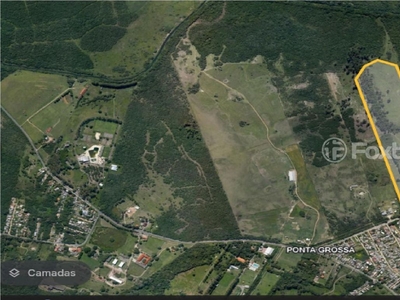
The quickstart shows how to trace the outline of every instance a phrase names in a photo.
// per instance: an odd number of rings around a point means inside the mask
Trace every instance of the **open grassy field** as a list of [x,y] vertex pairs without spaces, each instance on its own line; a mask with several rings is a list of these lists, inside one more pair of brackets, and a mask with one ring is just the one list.
[[165,242],[157,238],[149,237],[147,241],[142,241],[142,243],[140,246],[141,249],[148,254],[151,255],[158,253],[161,249]]
[[315,187],[308,173],[300,148],[296,145],[292,145],[287,148],[287,152],[292,161],[297,172],[297,176],[298,192],[301,198],[309,205],[319,210],[321,206],[319,201],[318,196],[315,190]]
[[103,227],[114,228],[114,226],[102,218],[99,218],[98,226]]
[[219,282],[218,285],[213,292],[212,295],[220,295],[222,296],[227,294],[227,293],[234,281],[237,277],[240,271],[238,270],[234,270],[230,271],[227,271]]
[[136,194],[129,197],[122,203],[117,206],[117,209],[122,212],[126,211],[128,208],[137,204],[140,207],[131,218],[125,218],[126,223],[130,223],[137,222],[139,217],[155,217],[160,215],[164,209],[168,208],[172,204],[179,206],[182,200],[181,198],[173,195],[174,191],[170,184],[165,183],[163,176],[154,172],[149,170],[148,173],[149,182],[140,186]]
[[117,250],[125,244],[127,237],[127,233],[123,231],[114,228],[102,227],[96,227],[94,232],[90,241],[91,244],[99,246],[102,250],[108,252],[112,252]]
[[27,122],[23,124],[22,127],[31,139],[35,142],[37,142],[43,140],[45,133],[41,131],[38,127],[36,127],[32,124],[28,122]]
[[179,254],[180,253],[176,252],[173,253],[169,251],[163,250],[159,255],[159,260],[157,261],[153,261],[153,263],[151,267],[147,269],[146,273],[143,276],[146,278],[150,277],[153,274],[159,270],[173,261]]
[[302,255],[290,253],[286,253],[284,250],[277,261],[277,264],[286,271],[290,271],[293,270],[301,259]]
[[295,141],[293,133],[286,116],[285,115],[278,91],[272,82],[272,77],[276,75],[269,70],[267,66],[262,63],[262,58],[255,58],[252,63],[224,64],[222,69],[213,68],[206,72],[216,79],[244,95],[249,104],[254,112],[259,115],[269,128],[268,135],[275,146],[283,149],[287,146],[293,144]]
[[[290,185],[287,179],[287,173],[291,168],[290,162],[283,152],[275,146],[274,141],[280,146],[292,143],[290,127],[286,126],[286,120],[276,91],[268,84],[271,74],[265,66],[245,64],[228,64],[216,69],[210,69],[200,75],[200,90],[196,95],[189,94],[190,103],[214,162],[242,233],[257,236],[269,236],[283,238],[282,234],[278,230],[284,223],[293,200],[288,190]],[[267,85],[261,83],[267,81]]]
[[65,102],[61,100],[56,103],[53,103],[49,105],[32,117],[30,118],[30,122],[32,123],[42,131],[51,136],[57,138],[65,132],[65,127],[74,109],[73,101]]
[[198,287],[201,282],[208,271],[210,267],[206,265],[207,266],[200,266],[192,269],[188,271],[177,275],[171,282],[171,287],[165,293],[165,295],[179,295],[183,294],[188,295],[194,295],[198,294]]
[[[312,239],[314,230],[315,225],[317,224],[317,228],[321,228],[319,221],[317,223],[317,215],[315,210],[305,206],[299,201],[295,206],[292,212],[285,223],[281,230],[283,230],[285,234],[283,241],[292,241],[297,238],[298,240]],[[313,239],[314,243],[317,239]]]
[[21,124],[33,114],[42,107],[53,100],[56,96],[60,94],[68,88],[67,80],[65,76],[45,74],[27,71],[18,71],[5,78],[1,83],[1,88],[2,104],[7,111]]
[[255,289],[253,290],[252,295],[268,295],[271,290],[275,285],[278,281],[280,277],[279,275],[274,274],[266,272],[265,272],[261,280]]
[[[329,227],[332,232],[338,231],[347,232],[349,227],[355,230],[369,222],[369,218],[365,218],[370,205],[366,205],[366,199],[357,196],[354,192],[350,190],[350,186],[355,185],[364,189],[368,189],[368,181],[366,176],[365,165],[359,160],[351,158],[351,155],[347,155],[345,159],[341,162],[336,164],[332,164],[319,168],[309,165],[308,170],[313,182],[321,204],[324,208],[329,220]],[[375,200],[371,205],[371,212],[378,210]],[[324,228],[323,219],[319,226]]]
[[79,288],[86,289],[89,291],[91,290],[96,291],[100,291],[102,287],[105,287],[105,284],[102,282],[96,280],[92,277],[90,280],[79,286]]
[[44,261],[47,260],[48,256],[51,254],[54,249],[55,248],[51,245],[43,244],[39,244],[39,250],[37,254],[40,259],[40,260]]
[[89,266],[92,271],[100,265],[98,261],[90,257],[85,253],[84,252],[80,259],[80,261],[81,261]]
[[103,150],[102,156],[106,158],[108,158],[111,152],[111,148],[109,147],[104,147]]
[[215,281],[218,278],[219,274],[215,269],[212,270],[207,272],[210,272],[210,274],[206,276],[207,275],[203,276],[203,280],[199,285],[199,290],[203,291],[203,292],[207,291],[210,287]]
[[137,14],[138,18],[128,26],[126,34],[115,44],[111,50],[103,52],[93,52],[89,54],[94,63],[94,70],[99,73],[111,76],[120,77],[125,75],[142,71],[147,63],[151,61],[169,32],[176,26],[197,7],[201,3],[186,1],[181,1],[177,2],[127,2],[128,12]]
[[107,122],[99,120],[95,120],[93,126],[93,131],[94,131],[102,133],[108,133],[113,134],[116,132],[118,125],[118,124],[110,122]]
[[87,181],[88,183],[88,178],[86,174],[84,173],[79,169],[74,169],[72,170],[68,170],[66,173],[65,178],[69,181],[73,182],[74,184],[78,186],[83,186]]
[[125,244],[118,249],[118,252],[127,255],[131,255],[133,251],[135,245],[137,241],[137,238],[132,236],[133,235],[128,234],[126,239]]
[[143,268],[135,263],[131,263],[128,270],[128,274],[135,276],[140,276],[146,271],[146,272],[149,270],[146,270]]
[[377,184],[370,185],[369,189],[370,193],[377,204],[381,205],[388,201],[392,202],[395,198],[395,192],[392,185],[390,184],[390,180],[388,171],[383,160],[371,160],[364,157],[359,158],[363,163],[364,168],[367,174],[377,174],[379,177]]
[[253,271],[249,269],[246,269],[242,274],[240,277],[239,284],[242,285],[246,285],[250,286],[257,276],[260,270],[259,268],[257,271]]

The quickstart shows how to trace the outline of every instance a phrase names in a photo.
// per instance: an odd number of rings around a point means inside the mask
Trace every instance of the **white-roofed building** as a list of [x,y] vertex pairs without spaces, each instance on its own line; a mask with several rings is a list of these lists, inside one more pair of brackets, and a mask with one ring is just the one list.
[[87,156],[83,154],[84,155],[80,155],[78,158],[78,161],[82,163],[89,162],[90,158]]
[[113,171],[117,171],[118,170],[118,166],[114,164],[111,165],[111,170]]
[[290,169],[288,173],[289,181],[294,182],[298,181],[297,180],[297,174],[296,170],[292,169],[291,171]]
[[117,265],[115,264],[119,261],[116,259],[115,258],[112,262],[113,265]]
[[124,282],[122,280],[118,278],[113,275],[109,275],[109,279],[110,279],[119,284],[121,284]]
[[274,248],[270,247],[264,248],[263,246],[259,251],[265,255],[268,256],[272,255],[273,251],[274,253]]
[[121,261],[118,266],[120,268],[122,268],[124,266],[125,262]]

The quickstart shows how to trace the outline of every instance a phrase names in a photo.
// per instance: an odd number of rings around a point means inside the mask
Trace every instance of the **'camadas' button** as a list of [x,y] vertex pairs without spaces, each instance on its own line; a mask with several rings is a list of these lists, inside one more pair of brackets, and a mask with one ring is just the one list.
[[81,285],[90,279],[91,275],[90,269],[84,262],[64,261],[8,261],[1,264],[1,276],[2,274],[1,283],[7,285],[22,285],[26,286],[29,285],[33,286],[42,285],[65,285],[70,286]]

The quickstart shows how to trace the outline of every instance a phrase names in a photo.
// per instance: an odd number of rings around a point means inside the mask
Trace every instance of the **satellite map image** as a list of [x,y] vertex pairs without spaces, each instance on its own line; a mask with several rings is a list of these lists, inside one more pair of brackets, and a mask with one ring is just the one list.
[[1,299],[30,300],[79,299],[140,299],[150,295],[154,299],[194,296],[205,298],[253,297],[258,298],[296,296],[303,299],[359,296],[372,299],[400,297],[400,1],[215,1],[211,0],[143,1],[43,1],[1,0]]

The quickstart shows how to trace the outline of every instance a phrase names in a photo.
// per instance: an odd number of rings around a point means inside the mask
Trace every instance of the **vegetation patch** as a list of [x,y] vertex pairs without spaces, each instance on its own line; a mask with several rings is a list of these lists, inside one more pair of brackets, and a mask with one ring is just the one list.
[[[142,185],[148,183],[149,173],[155,172],[163,176],[165,183],[171,184],[174,191],[173,198],[183,198],[182,204],[165,208],[161,216],[156,218],[157,233],[184,240],[195,240],[217,238],[227,238],[239,235],[237,225],[211,158],[201,135],[197,124],[189,112],[184,93],[177,88],[179,81],[170,62],[170,56],[164,54],[158,61],[152,72],[147,75],[135,90],[132,101],[126,113],[126,120],[122,127],[113,161],[121,167],[121,172],[109,174],[97,204],[102,211],[109,215],[113,215],[113,208],[124,200],[128,195],[135,195]],[[143,160],[145,152],[156,153],[156,159],[152,165]],[[177,40],[172,39],[167,41],[165,52],[174,51]],[[165,77],[167,73],[171,75]]]
[[261,280],[257,286],[253,291],[252,294],[255,295],[268,295],[277,282],[279,281],[280,277],[279,275],[274,274],[266,272],[263,275]]
[[[309,205],[319,210],[321,207],[318,196],[316,192],[314,184],[310,177],[300,149],[295,144],[289,148],[287,152],[292,161],[297,172],[297,182],[299,190],[300,197]],[[304,217],[305,213],[299,212],[300,216]]]
[[[261,54],[269,61],[277,61],[282,54],[284,58],[284,70],[290,74],[295,75],[304,70],[305,65],[309,69],[323,70],[326,65],[332,66],[334,62],[339,62],[338,70],[345,61],[349,50],[355,45],[363,45],[369,55],[379,56],[383,44],[384,32],[368,14],[371,14],[371,7],[355,4],[353,10],[358,9],[365,14],[349,14],[346,7],[340,7],[333,3],[326,4],[265,2],[261,3],[250,3],[231,2],[226,4],[226,13],[224,18],[218,22],[200,24],[191,30],[191,39],[201,55],[201,63],[205,68],[205,58],[210,53],[219,54],[226,45],[222,58],[222,62],[239,62],[249,60],[256,56]],[[209,8],[211,12],[215,6],[221,10],[221,6],[216,3],[209,3]],[[230,23],[229,30],[218,30],[226,27]],[[236,42],[238,37],[242,37],[240,44]],[[330,22],[322,22],[328,17]],[[343,36],[344,31],[350,34]],[[378,13],[379,8],[375,7]],[[281,38],[282,36],[291,38]]]
[[[19,3],[11,2],[2,4],[1,36],[2,42],[2,67],[3,73],[9,73],[15,70],[14,66],[64,72],[68,72],[79,76],[83,75],[119,77],[132,78],[132,72],[137,73],[148,67],[169,32],[196,8],[200,4],[196,2],[177,2],[173,3],[109,1],[91,1],[81,3],[75,2],[67,4],[59,2],[44,2]],[[123,43],[117,43],[126,37]]]
[[2,110],[1,115],[2,133],[1,154],[2,152],[1,161],[1,179],[2,177],[1,192],[2,195],[1,200],[2,213],[1,222],[1,228],[5,228],[4,227],[8,213],[8,208],[13,197],[19,197],[21,192],[16,192],[18,189],[20,170],[22,159],[24,157],[25,151],[28,147],[30,148],[28,140],[8,116],[5,115]]
[[116,26],[105,25],[101,25],[93,29],[84,35],[81,40],[80,43],[82,49],[92,52],[101,52],[111,50],[112,48],[117,42],[120,39],[125,35],[127,29]]
[[97,131],[97,132],[114,134],[116,132],[118,125],[118,124],[112,122],[108,122],[99,120],[95,120],[94,123],[93,127],[93,131]]
[[190,295],[194,295],[198,294],[197,287],[203,279],[207,272],[210,266],[205,265],[203,266],[196,267],[188,271],[178,274],[171,282],[171,288],[164,293],[167,295],[183,295],[181,294]]
[[226,295],[230,287],[234,281],[237,277],[234,273],[233,271],[229,272],[226,272],[222,278],[218,283],[218,285],[213,292],[212,295]]
[[127,237],[127,233],[124,231],[118,230],[114,228],[102,227],[97,227],[94,232],[92,238],[90,242],[91,244],[98,245],[102,250],[107,252],[111,252],[115,251],[124,245],[126,241]]
[[142,281],[139,285],[134,287],[129,293],[135,295],[139,294],[144,295],[163,295],[171,286],[171,282],[177,275],[188,271],[200,266],[210,265],[214,258],[220,251],[219,247],[211,244],[207,245],[203,244],[198,244],[188,249],[171,263],[164,267],[149,278]]
[[90,269],[93,270],[100,266],[100,263],[96,260],[90,257],[85,253],[83,253],[80,259],[80,261],[81,261],[89,266]]

